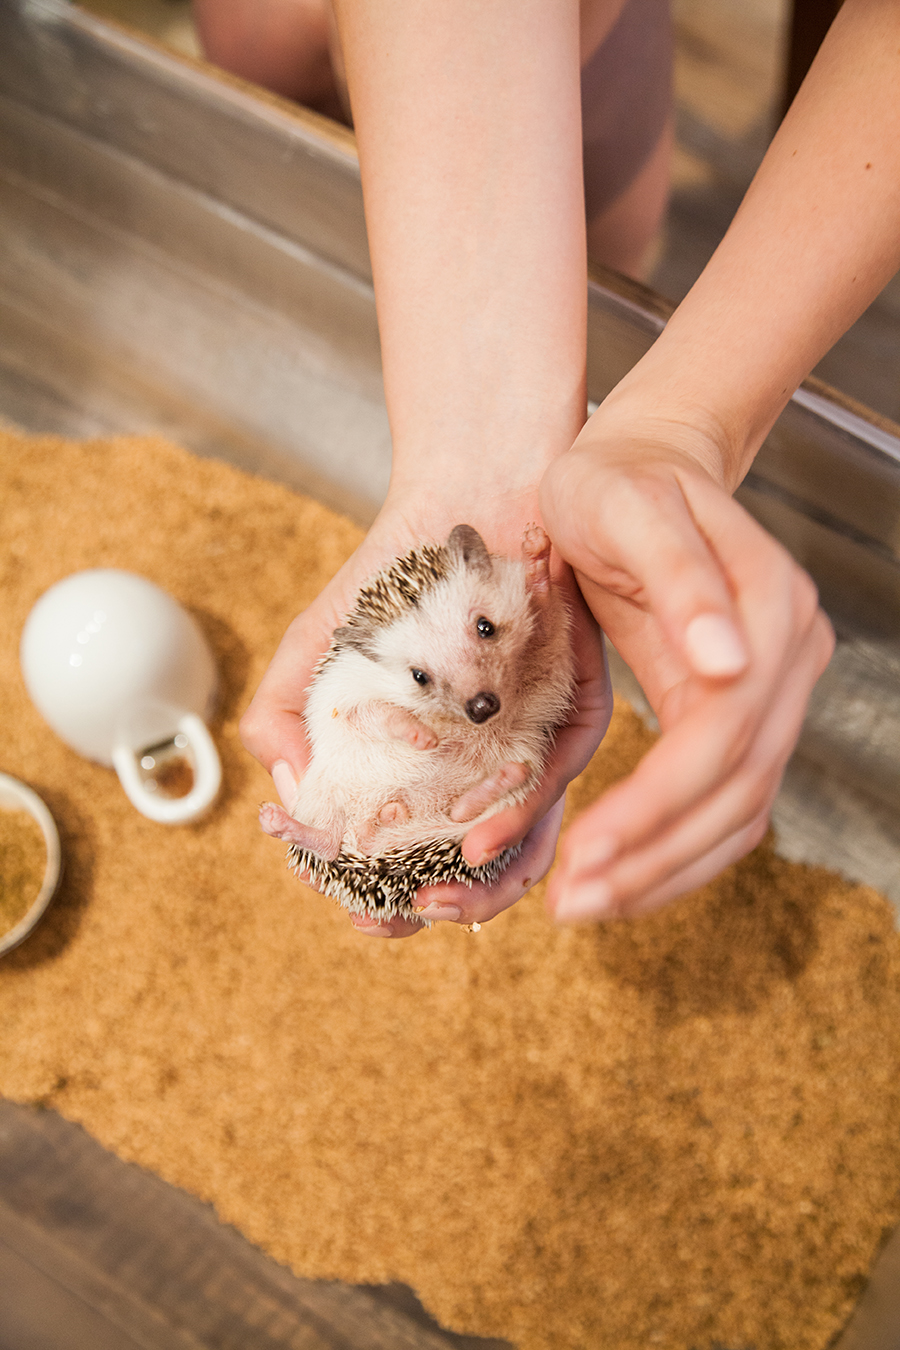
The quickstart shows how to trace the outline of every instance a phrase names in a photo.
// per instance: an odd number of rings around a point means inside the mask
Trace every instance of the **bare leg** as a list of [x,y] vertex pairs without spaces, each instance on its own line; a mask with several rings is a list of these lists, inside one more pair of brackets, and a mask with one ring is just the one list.
[[671,122],[672,34],[668,0],[582,0],[582,99],[585,187],[588,251],[591,261],[640,277],[664,215],[668,196],[672,139]]
[[[590,260],[634,276],[641,276],[667,204],[671,151],[671,26],[667,0],[581,0],[583,136],[588,249]],[[201,42],[209,59],[227,70],[338,119],[350,122],[343,62],[330,0],[194,0],[194,13]]]
[[261,828],[268,834],[308,850],[326,861],[333,861],[340,851],[341,837],[339,831],[329,832],[306,825],[294,819],[281,807],[274,803],[264,803],[260,809],[259,818]]
[[405,823],[409,820],[409,809],[404,801],[397,799],[386,803],[379,812],[376,822],[381,826],[390,826]]
[[209,60],[239,76],[324,113],[345,120],[330,56],[331,22],[328,0],[194,0],[193,11],[202,46]]
[[595,215],[587,224],[588,253],[590,260],[641,280],[646,280],[656,260],[656,243],[665,216],[669,195],[674,131],[671,117],[665,127],[656,148],[639,174],[612,205]]

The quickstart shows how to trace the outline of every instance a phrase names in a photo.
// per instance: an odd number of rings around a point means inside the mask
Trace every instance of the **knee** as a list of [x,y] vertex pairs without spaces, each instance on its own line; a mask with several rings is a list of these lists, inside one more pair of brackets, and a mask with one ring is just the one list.
[[193,13],[200,41],[207,58],[224,69],[282,95],[315,107],[333,95],[334,85],[329,54],[329,26],[327,0],[193,0]]

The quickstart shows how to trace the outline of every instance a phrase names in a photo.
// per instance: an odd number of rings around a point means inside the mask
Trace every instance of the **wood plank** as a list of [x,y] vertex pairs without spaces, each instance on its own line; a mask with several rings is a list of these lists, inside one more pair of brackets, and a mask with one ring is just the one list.
[[200,1342],[172,1327],[140,1301],[131,1297],[75,1253],[53,1239],[37,1225],[16,1214],[11,1207],[0,1200],[0,1350],[146,1350],[201,1350]]
[[[458,1335],[440,1329],[403,1287],[363,1288],[297,1278],[217,1219],[211,1207],[107,1152],[78,1127],[51,1112],[0,1101],[0,1288],[4,1289],[0,1350],[234,1350],[503,1350],[505,1343]],[[73,1327],[73,1339],[56,1339],[52,1327]]]
[[873,1268],[870,1280],[859,1304],[842,1336],[835,1342],[833,1350],[900,1350],[900,1230],[897,1230],[887,1242]]

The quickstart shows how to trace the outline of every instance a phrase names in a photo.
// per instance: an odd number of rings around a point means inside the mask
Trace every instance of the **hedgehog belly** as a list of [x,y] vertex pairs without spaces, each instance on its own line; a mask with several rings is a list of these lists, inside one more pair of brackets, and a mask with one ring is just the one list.
[[445,839],[393,849],[375,857],[344,849],[333,861],[326,861],[295,844],[288,848],[287,863],[296,873],[305,872],[321,892],[336,899],[350,912],[387,920],[396,915],[430,925],[416,915],[413,907],[416,891],[421,886],[459,880],[471,887],[475,881],[494,882],[520,851],[518,847],[506,850],[490,863],[475,868],[464,860],[459,839]]

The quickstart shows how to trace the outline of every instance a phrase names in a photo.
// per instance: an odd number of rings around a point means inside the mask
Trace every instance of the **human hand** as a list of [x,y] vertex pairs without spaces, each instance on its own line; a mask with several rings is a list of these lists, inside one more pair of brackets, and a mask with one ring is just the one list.
[[[310,757],[302,714],[315,665],[330,643],[332,634],[352,607],[361,584],[396,558],[427,540],[444,540],[461,520],[475,525],[491,552],[518,557],[526,525],[536,518],[536,502],[522,493],[505,500],[490,491],[480,491],[478,502],[454,502],[452,493],[436,502],[434,493],[421,494],[410,488],[391,495],[365,540],[312,605],[291,624],[240,725],[245,746],[271,773],[281,800],[289,809]],[[515,902],[550,868],[562,817],[562,795],[567,784],[587,763],[605,731],[611,709],[611,698],[600,636],[567,571],[556,559],[556,566],[572,607],[577,686],[576,705],[568,725],[560,731],[543,776],[524,802],[498,813],[472,829],[463,842],[464,857],[476,866],[521,841],[522,850],[493,885],[453,883],[423,887],[417,898],[424,920],[444,919],[464,924],[485,922]],[[356,915],[351,920],[359,930],[378,936],[402,937],[420,931],[423,925],[396,917],[384,924]]]
[[570,564],[594,617],[639,680],[659,720],[662,736],[631,776],[586,810],[565,834],[547,900],[559,921],[645,914],[705,882],[754,847],[763,836],[783,771],[798,735],[810,692],[833,651],[833,634],[808,574],[731,497],[715,476],[716,450],[699,436],[693,446],[682,423],[666,438],[657,426],[651,439],[611,438],[589,424],[572,451],[551,464],[541,487],[542,514],[554,545]]

